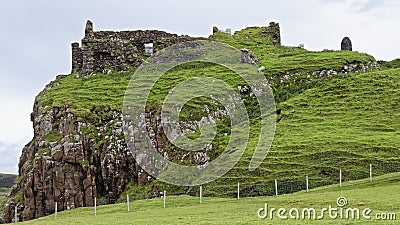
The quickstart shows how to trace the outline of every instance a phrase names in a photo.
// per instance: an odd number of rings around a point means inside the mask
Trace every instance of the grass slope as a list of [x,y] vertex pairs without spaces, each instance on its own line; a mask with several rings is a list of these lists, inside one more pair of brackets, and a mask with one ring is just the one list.
[[[145,200],[131,201],[131,212],[127,211],[126,203],[97,207],[97,217],[93,216],[93,208],[81,208],[59,213],[56,221],[53,215],[22,223],[26,224],[98,224],[306,224],[398,224],[400,213],[400,197],[397,189],[400,184],[400,173],[394,173],[374,178],[373,184],[366,180],[355,181],[344,183],[342,189],[335,185],[312,189],[308,193],[304,191],[293,194],[274,197],[263,197],[235,199],[219,198],[203,198],[203,204],[199,204],[199,198],[187,196],[167,196],[167,207],[163,208],[163,198]],[[281,220],[276,216],[272,219],[260,220],[257,216],[257,210],[268,203],[269,207],[284,208],[288,210],[293,207],[300,209],[307,208],[315,208],[317,212],[329,206],[337,207],[336,201],[338,197],[347,197],[348,205],[344,209],[351,207],[362,210],[366,208],[372,209],[371,220],[340,219],[336,220],[330,219],[327,213],[323,220]],[[384,221],[375,219],[376,213],[396,213],[396,220],[388,220]]]
[[[400,132],[398,103],[400,98],[400,69],[339,77],[326,81],[318,87],[309,90],[277,106],[282,110],[277,127],[273,145],[267,157],[259,168],[253,172],[247,171],[249,161],[252,155],[250,150],[246,152],[237,166],[225,176],[216,181],[216,185],[239,182],[264,184],[273,179],[283,180],[297,180],[301,182],[295,186],[304,187],[304,178],[307,174],[315,186],[337,182],[339,178],[339,170],[343,169],[343,180],[353,180],[368,177],[369,169],[369,164],[373,164],[375,173],[382,174],[400,171],[400,142]],[[234,193],[235,189],[231,187],[230,192]],[[268,191],[260,189],[261,193]]]

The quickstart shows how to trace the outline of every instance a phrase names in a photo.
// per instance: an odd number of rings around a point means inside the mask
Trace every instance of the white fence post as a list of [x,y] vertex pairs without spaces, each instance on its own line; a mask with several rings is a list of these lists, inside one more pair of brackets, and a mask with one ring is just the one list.
[[278,183],[276,179],[275,180],[275,195],[278,196]]
[[340,187],[342,187],[342,170],[340,169],[339,179],[340,181]]
[[238,181],[237,190],[237,199],[240,199],[240,184]]
[[309,192],[309,178],[307,174],[306,179],[306,191]]
[[166,207],[166,190],[164,190],[163,196],[164,200],[163,198],[164,202],[163,205],[165,209]]
[[94,200],[94,216],[98,215],[97,214],[97,197],[95,197]]
[[202,185],[200,185],[200,204],[202,204]]
[[127,193],[127,204],[128,212],[130,212],[130,203],[129,196]]
[[18,224],[18,214],[17,216],[18,212],[17,205],[15,207],[15,220],[14,218],[16,224],[17,222]]
[[55,202],[55,219],[57,219],[58,203],[59,202]]
[[370,164],[370,181],[371,183],[373,178],[372,177],[372,171],[373,167],[372,169],[372,164]]

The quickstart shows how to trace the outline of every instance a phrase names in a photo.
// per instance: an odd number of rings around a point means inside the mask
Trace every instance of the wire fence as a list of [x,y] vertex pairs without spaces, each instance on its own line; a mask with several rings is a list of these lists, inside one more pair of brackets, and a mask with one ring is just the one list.
[[[261,182],[247,183],[244,181],[236,183],[232,181],[221,185],[210,183],[203,186],[183,187],[168,185],[162,185],[148,189],[144,188],[141,192],[136,192],[126,196],[126,200],[122,195],[119,201],[115,199],[109,199],[108,203],[111,204],[118,202],[125,202],[130,212],[130,201],[147,198],[164,197],[164,209],[166,205],[167,196],[172,196],[187,195],[200,197],[200,204],[203,197],[217,197],[240,198],[266,196],[272,196],[276,195],[289,194],[301,191],[307,191],[318,187],[336,184],[341,188],[343,182],[348,181],[352,178],[352,180],[357,180],[369,178],[369,182],[373,182],[373,178],[374,174],[378,176],[389,173],[400,172],[400,162],[394,162],[392,163],[379,163],[374,166],[370,164],[368,169],[363,172],[359,172],[355,173],[344,170],[335,171],[336,173],[331,176],[327,176],[321,177],[304,175],[301,179],[278,179]],[[94,217],[97,213],[97,206],[101,204],[95,197],[94,210]],[[18,210],[16,206],[13,222],[18,222]],[[62,209],[55,204],[54,215],[57,220],[57,210]]]
[[[381,175],[396,172],[400,172],[400,162],[386,163],[378,163],[375,165],[369,164],[365,164],[365,171],[360,171],[359,169],[355,170],[351,168],[341,170],[337,169],[331,170],[325,170],[320,176],[304,174],[303,176],[297,176],[297,178],[285,179],[281,177],[277,177],[272,180],[267,180],[260,182],[260,179],[255,179],[251,181],[232,178],[231,180],[227,178],[223,181],[218,183],[211,183],[203,185],[202,196],[207,197],[225,197],[229,198],[246,197],[271,196],[285,194],[289,194],[304,190],[308,190],[323,186],[335,184],[341,186],[343,182],[370,178],[372,183],[372,175]],[[166,191],[168,196],[177,196],[179,195],[200,196],[200,190],[199,186],[189,187],[182,187],[170,185],[162,185],[158,187],[153,187],[152,192],[148,190],[146,191],[147,196],[144,196],[143,192],[131,193],[131,199],[134,200],[146,198],[162,197],[164,189]]]

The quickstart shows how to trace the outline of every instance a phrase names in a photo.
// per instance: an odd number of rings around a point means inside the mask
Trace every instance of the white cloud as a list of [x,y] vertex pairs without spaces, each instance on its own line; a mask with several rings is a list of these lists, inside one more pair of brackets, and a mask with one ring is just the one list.
[[29,120],[33,102],[32,100],[25,101],[24,98],[5,95],[1,89],[0,92],[0,103],[3,104],[0,113],[0,173],[10,173],[17,174],[17,168],[18,160],[24,145],[27,144],[33,135],[32,123]]
[[0,173],[13,174],[18,174],[18,162],[20,154],[22,149],[25,144],[25,140],[24,140],[14,143],[0,142]]
[[23,139],[25,140],[30,138],[33,134],[32,124],[30,120],[30,114],[32,111],[33,100],[27,101],[20,98],[12,96],[6,96],[5,97],[3,93],[0,97],[0,102],[3,104],[0,113],[0,142],[7,142],[12,143]]

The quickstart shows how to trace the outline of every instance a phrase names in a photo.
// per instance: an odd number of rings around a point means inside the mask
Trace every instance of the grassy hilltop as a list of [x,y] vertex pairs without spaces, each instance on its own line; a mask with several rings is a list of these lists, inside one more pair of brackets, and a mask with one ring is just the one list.
[[[231,197],[235,196],[237,182],[244,183],[243,195],[267,195],[274,192],[269,184],[275,179],[290,187],[281,192],[292,192],[304,188],[306,175],[310,176],[310,184],[314,187],[338,182],[340,169],[343,169],[343,180],[354,180],[368,177],[370,164],[374,165],[374,173],[378,175],[400,171],[400,132],[398,104],[400,97],[400,69],[393,68],[397,64],[387,62],[383,69],[365,73],[341,73],[343,66],[350,64],[366,64],[375,60],[372,56],[362,53],[346,51],[332,51],[312,52],[301,48],[272,45],[270,39],[261,33],[262,28],[252,27],[236,32],[233,36],[220,32],[216,33],[208,39],[227,43],[239,49],[246,48],[254,52],[260,61],[258,65],[266,68],[264,73],[273,88],[279,113],[276,133],[272,148],[261,166],[250,173],[248,167],[254,148],[258,140],[256,135],[252,135],[247,149],[240,161],[231,171],[221,178],[205,186],[204,194],[208,196]],[[98,73],[85,78],[76,78],[73,74],[57,80],[53,88],[40,94],[39,103],[47,108],[69,106],[71,111],[83,121],[94,123],[101,123],[108,110],[121,111],[125,90],[135,69],[128,72],[118,72],[108,75]],[[220,66],[202,63],[189,63],[167,73],[154,87],[148,102],[148,110],[156,111],[170,89],[183,80],[200,74],[224,80],[233,87],[246,84],[229,70]],[[140,188],[132,183],[126,192],[139,199],[148,197],[155,191],[166,189],[171,193],[182,194],[196,194],[198,188],[184,188],[167,185],[157,181]],[[186,111],[182,111],[181,119],[189,121],[203,117],[201,109],[209,100],[200,98],[189,101]],[[217,135],[213,143],[216,157],[220,149],[224,148],[229,137]],[[322,78],[314,71],[333,70],[338,71],[338,75]],[[259,126],[259,115],[251,114],[252,125]],[[216,122],[221,131],[227,130],[226,121]],[[246,107],[251,110],[254,105],[254,100],[246,99]],[[97,137],[97,130],[86,130],[87,134]],[[45,137],[57,141],[58,135],[50,135]],[[266,184],[260,186],[253,184]]]

